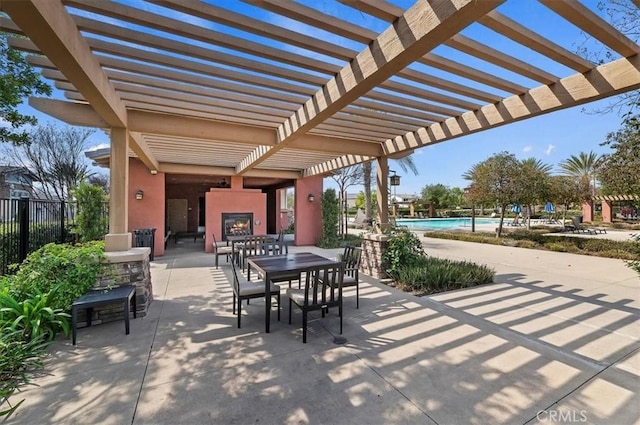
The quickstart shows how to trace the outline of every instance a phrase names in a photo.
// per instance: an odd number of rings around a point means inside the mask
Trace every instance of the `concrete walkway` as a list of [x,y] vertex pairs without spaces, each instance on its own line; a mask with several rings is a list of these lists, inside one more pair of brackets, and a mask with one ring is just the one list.
[[[242,329],[237,329],[231,310],[230,266],[212,268],[213,257],[196,251],[187,243],[151,264],[155,299],[146,318],[132,320],[131,335],[124,336],[122,321],[79,330],[77,347],[62,339],[54,344],[46,375],[14,399],[27,399],[9,423],[32,424],[498,424],[563,423],[626,424],[640,423],[640,278],[618,260],[424,238],[425,249],[432,255],[487,264],[497,270],[496,284],[423,298],[399,292],[367,277],[361,287],[360,310],[355,309],[354,290],[345,291],[345,346],[332,343],[338,328],[337,311],[312,321],[307,345],[301,343],[300,314],[296,312],[292,326],[287,324],[288,306],[283,307],[283,321],[272,320],[272,333],[263,333],[264,303],[253,299],[244,313]],[[339,251],[303,247],[331,257]]]

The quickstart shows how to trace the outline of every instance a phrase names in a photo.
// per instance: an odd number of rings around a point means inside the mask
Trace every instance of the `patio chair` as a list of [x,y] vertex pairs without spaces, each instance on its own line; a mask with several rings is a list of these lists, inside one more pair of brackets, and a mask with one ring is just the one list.
[[342,283],[344,272],[344,264],[340,263],[337,265],[313,268],[306,271],[305,276],[304,288],[300,289],[287,289],[286,293],[289,299],[289,323],[291,325],[293,305],[295,304],[302,312],[303,343],[306,343],[307,337],[307,331],[308,313],[311,311],[320,310],[323,318],[329,307],[338,307],[340,320],[340,334],[342,334],[343,327],[342,296]]
[[212,243],[214,251],[215,259],[215,266],[217,270],[219,263],[219,257],[223,255],[226,257],[226,261],[229,262],[229,258],[232,254],[232,247],[228,246],[219,246],[216,241],[215,234],[212,234]]
[[574,216],[573,218],[572,216],[572,222],[575,229],[574,232],[581,232],[590,234],[605,233],[606,233],[606,229],[590,227],[586,227],[581,224],[578,217]]
[[248,235],[244,240],[242,244],[242,249],[238,251],[242,260],[242,269],[244,270],[246,266],[248,272],[248,264],[246,260],[249,257],[253,256],[260,255],[261,244],[268,242],[271,239],[267,236],[261,235]]
[[[242,300],[247,300],[247,303],[250,299],[259,298],[265,298],[265,281],[249,281],[245,279],[243,275],[238,276],[237,269],[234,262],[232,260],[233,280],[233,314],[236,314],[236,306],[237,308],[237,327],[241,329],[241,310]],[[278,322],[280,319],[280,287],[270,282],[270,287],[269,296],[277,298],[277,312]]]
[[[263,255],[267,256],[272,255],[284,255],[288,253],[288,249],[287,245],[282,242],[274,242],[270,241],[262,244],[258,255]],[[298,280],[299,284],[298,286],[300,289],[300,273],[292,273],[290,274],[282,275],[271,279],[272,282],[277,283],[283,282],[287,282],[290,289],[293,280]]]
[[343,288],[348,287],[356,287],[356,308],[359,309],[359,268],[362,252],[362,248],[358,247],[348,246],[344,249],[341,260],[345,265],[342,286]]

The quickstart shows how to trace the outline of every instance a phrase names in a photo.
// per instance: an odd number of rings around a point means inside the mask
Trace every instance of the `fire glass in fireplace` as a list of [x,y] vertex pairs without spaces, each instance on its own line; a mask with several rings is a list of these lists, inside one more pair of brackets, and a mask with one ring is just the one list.
[[223,240],[227,240],[227,236],[238,235],[248,235],[253,234],[253,213],[222,213],[222,228]]

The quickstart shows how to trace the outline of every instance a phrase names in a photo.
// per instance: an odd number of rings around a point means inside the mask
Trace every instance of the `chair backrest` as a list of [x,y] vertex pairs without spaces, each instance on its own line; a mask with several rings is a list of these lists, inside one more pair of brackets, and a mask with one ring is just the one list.
[[217,241],[215,235],[215,233],[212,233],[212,243],[214,251],[215,252],[217,252],[218,247],[217,245]]
[[335,305],[342,300],[342,285],[344,273],[344,263],[341,262],[335,265],[309,268],[305,273],[304,282],[304,307],[323,305],[329,306],[331,304]]
[[355,276],[360,264],[362,253],[362,248],[350,246],[346,246],[343,254],[342,261],[345,265],[345,273],[349,276]]
[[253,256],[260,255],[261,245],[269,241],[269,238],[266,236],[260,235],[262,236],[256,236],[252,235],[248,236],[244,239],[243,248],[243,255],[248,256]]
[[575,227],[575,228],[579,229],[582,228],[582,224],[579,222],[579,218],[576,216],[572,216],[572,222]]
[[288,253],[288,247],[281,241],[268,241],[260,244],[259,252],[257,255],[265,256],[274,255],[282,255]]
[[231,261],[232,267],[233,280],[232,285],[233,291],[237,294],[235,295],[239,295],[239,280],[235,263],[235,261]]

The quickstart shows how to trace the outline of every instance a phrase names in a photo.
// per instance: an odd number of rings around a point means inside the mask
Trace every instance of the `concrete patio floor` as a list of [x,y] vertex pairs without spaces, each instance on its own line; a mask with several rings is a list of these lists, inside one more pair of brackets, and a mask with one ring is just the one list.
[[[345,290],[344,346],[332,343],[338,329],[337,312],[311,321],[308,344],[301,344],[301,315],[295,310],[292,326],[287,324],[288,307],[284,301],[281,323],[272,314],[272,333],[264,334],[264,301],[254,299],[244,311],[242,329],[238,329],[231,308],[230,266],[213,267],[213,256],[196,251],[188,240],[151,264],[155,299],[146,317],[131,321],[131,334],[125,337],[121,321],[79,330],[77,347],[62,338],[54,343],[46,375],[13,400],[27,399],[9,423],[32,424],[527,424],[540,423],[640,424],[640,278],[621,261],[568,254],[423,238],[426,251],[431,255],[488,264],[498,272],[494,284],[422,298],[403,293],[365,276],[361,285],[360,310],[355,310],[355,290]],[[332,258],[338,251],[303,247],[292,250],[313,251]]]

